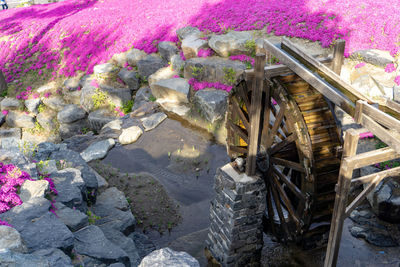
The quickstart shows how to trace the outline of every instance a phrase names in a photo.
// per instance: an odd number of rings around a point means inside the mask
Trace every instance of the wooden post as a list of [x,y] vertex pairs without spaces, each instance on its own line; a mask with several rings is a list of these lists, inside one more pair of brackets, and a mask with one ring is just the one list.
[[336,74],[340,76],[342,66],[344,61],[344,57],[345,41],[341,39],[337,40],[336,41],[334,47],[333,59],[332,64],[332,69]]
[[343,153],[338,182],[336,190],[335,203],[332,218],[328,244],[324,267],[332,267],[336,266],[342,233],[346,207],[347,207],[348,196],[350,189],[351,181],[354,167],[350,161],[346,161],[347,156],[348,157],[354,156],[356,153],[359,136],[358,132],[353,129],[351,129],[345,132],[345,137]]
[[262,103],[262,98],[264,74],[264,70],[266,55],[260,53],[255,56],[255,67],[254,80],[252,86],[251,106],[250,117],[250,122],[251,126],[248,141],[248,153],[246,165],[246,173],[248,176],[252,176],[255,174],[256,166],[256,159],[260,138],[260,134]]

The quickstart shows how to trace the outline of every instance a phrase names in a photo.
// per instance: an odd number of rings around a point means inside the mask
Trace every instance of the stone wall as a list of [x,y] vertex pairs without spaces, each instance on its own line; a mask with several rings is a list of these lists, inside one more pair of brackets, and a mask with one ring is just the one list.
[[250,177],[243,173],[239,173],[234,170],[230,163],[217,170],[214,187],[216,194],[215,199],[211,202],[210,215],[211,224],[206,242],[208,248],[214,258],[223,266],[242,266],[249,265],[256,266],[260,263],[261,252],[263,245],[263,240],[262,219],[265,209],[266,188],[263,180],[257,177]]

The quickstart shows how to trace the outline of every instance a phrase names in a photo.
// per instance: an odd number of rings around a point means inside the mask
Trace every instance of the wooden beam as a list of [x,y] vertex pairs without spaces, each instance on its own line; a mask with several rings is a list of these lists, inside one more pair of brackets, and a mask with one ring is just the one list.
[[249,141],[248,145],[249,149],[247,157],[246,166],[246,173],[249,177],[255,175],[256,167],[256,155],[257,155],[260,138],[262,105],[262,97],[264,82],[264,69],[266,57],[265,54],[257,54],[255,60],[255,78],[253,84],[251,102],[250,121],[251,129],[249,135]]
[[368,183],[372,181],[373,181],[376,176],[382,176],[385,178],[391,176],[399,175],[400,173],[400,167],[395,167],[397,168],[394,168],[379,172],[368,175],[354,179],[351,181],[352,185],[357,186]]
[[[372,118],[379,123],[383,125],[387,128],[395,130],[400,133],[400,121],[395,118],[376,108],[368,104],[367,102],[360,100],[361,101],[357,101],[357,105],[361,105],[361,107],[362,113]],[[359,118],[359,123],[361,123],[361,115]],[[357,121],[355,115],[355,120]]]
[[303,52],[298,46],[294,44],[288,39],[285,36],[282,40],[282,49],[287,52],[306,66],[311,70],[316,72],[328,83],[333,87],[336,88],[347,97],[354,103],[358,100],[364,100],[371,104],[376,102],[361,93],[342,80],[334,71],[320,63],[312,57]]
[[280,60],[280,62],[286,65],[304,80],[329,99],[336,105],[342,108],[346,112],[352,116],[354,115],[355,103],[350,100],[342,93],[336,91],[336,89],[329,84],[320,77],[317,76],[311,71],[301,64],[296,61],[293,57],[283,51],[267,40],[264,40],[264,48],[272,53],[276,57]]
[[355,169],[382,162],[395,159],[400,157],[400,153],[397,152],[393,149],[389,147],[385,147],[377,150],[367,152],[343,159],[342,158],[342,162],[347,164],[353,166],[354,168]]
[[339,39],[335,41],[334,48],[333,56],[332,67],[331,67],[333,71],[334,72],[339,76],[340,76],[342,67],[344,60],[345,41],[341,39]]

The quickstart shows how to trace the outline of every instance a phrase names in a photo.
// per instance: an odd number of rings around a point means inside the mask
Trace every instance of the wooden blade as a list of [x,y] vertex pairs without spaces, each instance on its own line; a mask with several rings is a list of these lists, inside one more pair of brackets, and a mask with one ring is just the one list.
[[285,218],[284,217],[280,201],[278,194],[275,188],[275,185],[274,187],[271,180],[270,185],[270,190],[272,191],[275,205],[276,207],[279,219],[280,219],[281,225],[284,231],[284,239],[286,240],[290,237],[290,233],[289,233]]
[[238,153],[247,154],[248,148],[247,146],[234,146],[230,145],[229,148],[232,151]]
[[270,223],[273,234],[276,236],[276,232],[274,220],[274,216],[275,216],[272,204],[272,202],[271,198],[273,197],[272,194],[271,189],[268,185],[267,190],[267,196],[266,194],[267,201],[267,205],[268,215],[269,223]]
[[291,182],[289,178],[280,171],[276,166],[272,166],[272,170],[279,178],[282,182],[286,184],[291,191],[302,201],[305,202],[306,200],[306,198],[297,186]]
[[274,124],[268,136],[267,140],[266,147],[270,147],[272,144],[275,136],[283,120],[286,109],[286,106],[283,105],[280,109],[280,110],[277,116],[276,116]]
[[293,133],[285,139],[279,143],[270,148],[270,155],[272,155],[274,154],[286,146],[293,142],[297,139],[297,137],[296,133]]
[[304,168],[301,164],[287,160],[275,157],[271,157],[270,160],[272,163],[286,167],[290,168],[297,171],[305,173],[305,169]]
[[227,123],[230,128],[237,134],[247,143],[248,143],[248,135],[246,131],[242,128],[234,124],[230,121],[227,122]]
[[238,87],[238,93],[243,100],[246,108],[248,111],[249,113],[250,111],[250,102],[248,98],[248,91],[245,82],[241,82]]
[[250,126],[248,117],[239,106],[237,98],[233,96],[232,99],[232,109],[236,115],[238,115],[243,123],[248,132],[250,130]]

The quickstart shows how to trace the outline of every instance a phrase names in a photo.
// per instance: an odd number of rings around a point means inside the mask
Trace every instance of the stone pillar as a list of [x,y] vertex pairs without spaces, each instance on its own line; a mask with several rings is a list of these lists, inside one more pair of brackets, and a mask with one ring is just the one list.
[[211,201],[210,216],[211,223],[206,243],[209,250],[214,258],[223,266],[258,266],[260,261],[263,244],[263,238],[262,219],[266,206],[266,189],[263,179],[256,177],[250,177],[243,173],[237,173],[230,164],[228,164],[217,170],[214,188],[216,192],[216,198]]

